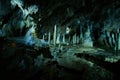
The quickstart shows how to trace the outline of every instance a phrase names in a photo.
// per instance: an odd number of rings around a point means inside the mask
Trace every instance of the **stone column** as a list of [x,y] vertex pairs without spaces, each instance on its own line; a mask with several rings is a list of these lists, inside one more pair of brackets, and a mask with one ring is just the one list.
[[54,47],[56,44],[56,24],[54,27],[54,41],[53,39],[54,43]]

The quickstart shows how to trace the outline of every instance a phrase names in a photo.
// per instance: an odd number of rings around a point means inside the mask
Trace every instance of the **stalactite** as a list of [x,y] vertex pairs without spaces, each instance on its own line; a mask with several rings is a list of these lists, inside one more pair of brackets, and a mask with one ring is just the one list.
[[15,8],[16,4],[22,11],[23,13],[24,11],[24,10],[22,6],[24,5],[22,0],[11,0],[12,7],[13,5]]

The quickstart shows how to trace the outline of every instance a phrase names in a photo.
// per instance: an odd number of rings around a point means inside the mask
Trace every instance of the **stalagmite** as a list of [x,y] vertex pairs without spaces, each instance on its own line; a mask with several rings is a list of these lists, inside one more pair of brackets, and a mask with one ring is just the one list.
[[80,25],[80,36],[79,40],[80,42],[78,43],[82,43],[83,42],[83,38],[82,27]]
[[120,34],[119,32],[118,41],[118,50],[120,50]]
[[81,44],[85,47],[93,47],[93,42],[91,38],[90,32],[90,28],[88,26],[88,29],[85,34],[84,41],[83,39],[83,44]]
[[51,40],[51,33],[49,31],[48,38],[48,43],[50,46]]
[[79,36],[77,36],[77,40],[76,43],[79,44],[79,39],[80,41]]
[[66,43],[65,40],[65,34],[63,34],[63,41],[62,39],[64,45]]
[[72,44],[74,44],[74,35],[72,38]]
[[45,36],[43,35],[42,39],[45,40]]
[[120,49],[120,36],[119,29],[117,29],[117,34],[116,47],[116,53],[118,53]]
[[58,34],[56,42],[58,44],[60,44],[60,34]]
[[35,38],[33,34],[35,33],[35,27],[31,27],[27,32],[25,35],[24,40],[26,45],[30,45],[31,47],[34,43],[35,45]]
[[76,33],[73,37],[73,44],[76,44]]
[[77,35],[75,33],[75,44],[77,44]]
[[54,47],[56,44],[56,24],[54,27]]

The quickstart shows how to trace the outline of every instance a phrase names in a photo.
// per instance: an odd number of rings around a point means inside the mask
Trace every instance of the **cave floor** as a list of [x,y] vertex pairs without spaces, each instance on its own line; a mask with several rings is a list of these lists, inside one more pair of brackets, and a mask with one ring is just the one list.
[[[59,65],[62,66],[69,68],[71,68],[77,70],[81,70],[81,66],[84,65],[91,67],[92,66],[96,65],[106,69],[108,68],[106,64],[106,63],[110,65],[112,65],[113,63],[113,65],[120,60],[120,55],[115,55],[115,53],[105,51],[104,49],[92,47],[82,47],[79,45],[76,45],[72,46],[62,46],[63,51],[59,52],[59,50],[57,51],[58,50],[54,47],[51,47],[51,50],[54,54],[54,49],[55,49],[57,53],[55,54],[57,54],[57,58],[56,59]],[[111,66],[110,70],[112,68]],[[116,67],[118,66],[113,66]]]
[[[34,79],[37,75],[37,77],[41,77],[38,79],[45,80],[53,80],[51,79],[55,77],[60,79],[58,80],[73,80],[74,78],[77,80],[78,80],[82,77],[82,79],[80,80],[113,80],[114,69],[118,69],[118,64],[115,64],[120,61],[120,55],[114,55],[113,53],[107,52],[103,49],[92,47],[82,47],[79,45],[68,46],[64,45],[60,46],[53,47],[55,46],[50,46],[50,51],[51,53],[54,57],[54,59],[53,61],[53,59],[45,58],[43,64],[46,64],[41,67],[43,67],[41,71],[41,68],[38,68],[38,70],[34,69],[34,64],[33,66],[34,61],[31,61],[38,58],[34,57],[33,59],[33,55],[36,54],[36,52],[37,51],[32,51],[26,52],[27,54],[23,57],[20,52],[21,52],[21,48],[17,49],[17,52],[13,51],[16,49],[16,47],[13,43],[12,46],[13,47],[9,47],[4,51],[6,51],[5,54],[2,55],[3,60],[5,60],[5,62],[9,62],[6,60],[10,58],[11,59],[10,63],[5,64],[8,65],[9,65],[14,68],[15,66],[19,64],[19,57],[21,57],[21,59],[25,59],[23,58],[27,59],[29,63],[27,63],[30,68],[26,73],[28,75],[23,76],[25,77],[27,76],[27,78],[31,76],[31,74]],[[53,63],[54,60],[55,60],[58,63]],[[16,53],[14,57],[12,53]],[[40,61],[41,61],[39,58],[37,59]],[[48,79],[43,79],[46,77]],[[95,77],[99,79],[97,79],[93,78]],[[118,74],[120,73],[116,73],[114,74]],[[24,50],[23,47],[22,50]],[[37,53],[38,55],[41,55],[39,54]],[[38,64],[40,64],[39,61]],[[46,76],[50,75],[49,76],[49,77]],[[58,68],[61,67],[63,68]],[[62,77],[57,77],[60,76]],[[3,63],[2,61],[1,63]],[[49,69],[48,67],[49,65]],[[40,74],[39,72],[40,70]],[[42,77],[41,75],[42,73]],[[81,76],[79,76],[80,74]],[[86,76],[88,77],[85,77]]]

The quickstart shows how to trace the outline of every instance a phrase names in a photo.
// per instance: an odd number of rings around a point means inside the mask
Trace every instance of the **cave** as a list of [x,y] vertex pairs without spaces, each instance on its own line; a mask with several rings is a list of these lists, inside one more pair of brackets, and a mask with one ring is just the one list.
[[120,80],[120,73],[119,69],[120,61],[120,7],[120,0],[62,0],[0,0],[0,80],[10,79],[23,80],[74,80],[72,79],[79,80]]

